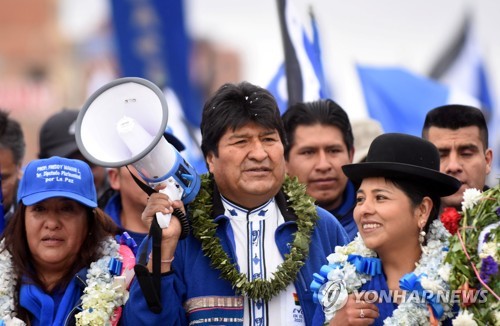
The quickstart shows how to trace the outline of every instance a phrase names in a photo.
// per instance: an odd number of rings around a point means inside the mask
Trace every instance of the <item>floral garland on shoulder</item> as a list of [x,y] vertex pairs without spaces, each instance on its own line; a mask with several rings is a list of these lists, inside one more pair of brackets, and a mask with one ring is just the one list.
[[[109,265],[112,260],[118,261],[121,258],[118,251],[120,245],[111,237],[109,237],[101,243],[100,250],[102,257],[91,264],[87,274],[87,284],[82,297],[82,311],[76,315],[77,325],[103,325],[110,321],[116,308],[122,306],[128,298],[128,291],[121,286],[117,286],[116,279],[110,271]],[[15,289],[17,280],[13,269],[12,256],[8,249],[4,249],[4,239],[0,243],[0,322],[4,322],[10,325],[27,325],[16,317],[15,306]]]
[[[400,281],[400,287],[406,291],[405,298],[394,311],[392,316],[384,320],[384,325],[427,325],[432,317],[427,304],[440,311],[438,319],[443,320],[453,316],[450,302],[435,301],[437,297],[449,289],[448,283],[450,266],[444,262],[448,247],[447,239],[450,235],[439,220],[434,220],[426,236],[427,244],[423,248],[422,255],[413,272],[405,275]],[[322,306],[327,321],[333,318],[337,310],[341,308],[347,299],[347,295],[357,291],[362,285],[370,281],[372,276],[382,273],[382,265],[375,252],[366,247],[359,233],[357,237],[346,246],[337,246],[334,253],[330,254],[327,258],[329,265],[324,265],[319,273],[314,274],[311,286],[314,301]],[[433,302],[426,302],[428,298]]]
[[128,299],[128,292],[126,288],[124,277],[120,277],[121,271],[121,263],[117,263],[119,271],[111,272],[111,266],[122,258],[119,253],[120,244],[117,243],[114,238],[108,237],[101,245],[100,251],[103,256],[95,262],[92,262],[87,272],[87,285],[81,298],[82,302],[82,311],[75,315],[77,325],[104,325],[114,318],[115,310],[125,304]]
[[235,263],[230,263],[230,259],[223,249],[219,238],[215,236],[217,227],[211,215],[213,208],[212,196],[213,192],[213,182],[208,173],[201,177],[201,185],[200,190],[196,198],[190,205],[191,224],[194,237],[200,241],[203,252],[211,261],[211,266],[221,272],[221,277],[230,282],[237,292],[253,300],[261,300],[268,301],[283,290],[294,281],[299,270],[303,266],[308,255],[311,236],[318,219],[317,211],[312,198],[306,194],[305,185],[299,183],[296,178],[286,177],[283,186],[284,192],[288,198],[288,202],[298,218],[297,222],[298,230],[291,245],[290,253],[286,255],[283,263],[279,265],[271,280],[259,279],[248,281],[246,274],[238,271]]
[[443,211],[441,219],[452,235],[450,239],[450,248],[445,261],[452,266],[450,274],[451,289],[460,293],[460,309],[458,315],[453,321],[453,325],[500,325],[500,275],[499,271],[500,257],[500,184],[488,190],[483,192],[473,188],[465,190],[462,205],[462,211],[458,212],[455,208],[448,208]]

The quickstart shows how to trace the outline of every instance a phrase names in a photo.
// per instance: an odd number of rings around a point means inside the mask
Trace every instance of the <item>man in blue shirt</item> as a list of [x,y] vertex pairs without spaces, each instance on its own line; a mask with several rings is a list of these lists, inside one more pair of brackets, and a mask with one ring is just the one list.
[[[347,243],[347,235],[338,221],[330,214],[314,204],[302,185],[285,175],[284,147],[286,142],[283,124],[276,101],[267,90],[246,82],[238,84],[225,84],[205,103],[201,125],[202,141],[201,147],[210,173],[202,176],[200,192],[187,209],[191,224],[191,234],[180,241],[181,227],[177,217],[173,217],[168,228],[162,229],[159,266],[159,284],[145,287],[158,289],[162,308],[148,313],[148,306],[137,281],[132,282],[128,304],[122,318],[127,325],[158,324],[181,325],[311,325],[315,308],[309,288],[314,270],[327,262],[326,258],[336,247]],[[171,201],[166,194],[159,192],[151,195],[142,217],[145,223],[150,225],[157,212],[171,213],[174,208],[184,209],[181,201]],[[147,266],[150,272],[153,266],[150,259]]]
[[316,204],[332,213],[340,222],[348,234],[350,241],[354,239],[358,231],[353,218],[353,210],[355,203],[355,188],[342,171],[342,166],[353,162],[354,153],[352,128],[346,112],[336,103],[329,99],[325,99],[312,102],[295,103],[282,115],[288,142],[285,148],[285,156],[288,175],[298,177],[298,181],[307,185],[307,193],[316,200]]

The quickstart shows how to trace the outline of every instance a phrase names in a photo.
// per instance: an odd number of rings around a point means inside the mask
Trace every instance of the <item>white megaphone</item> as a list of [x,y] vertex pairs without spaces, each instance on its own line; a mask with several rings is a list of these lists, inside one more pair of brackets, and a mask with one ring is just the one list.
[[[181,200],[186,204],[192,201],[198,193],[200,186],[200,178],[194,169],[163,136],[167,126],[168,116],[168,109],[164,94],[157,86],[147,80],[134,77],[128,77],[115,80],[96,91],[87,101],[81,110],[77,118],[75,135],[77,144],[82,154],[91,162],[97,165],[108,167],[119,167],[132,164],[144,180],[152,187],[162,184],[167,186],[161,191],[168,195],[171,200]],[[158,213],[156,217],[160,227],[165,228],[169,226],[171,215]]]

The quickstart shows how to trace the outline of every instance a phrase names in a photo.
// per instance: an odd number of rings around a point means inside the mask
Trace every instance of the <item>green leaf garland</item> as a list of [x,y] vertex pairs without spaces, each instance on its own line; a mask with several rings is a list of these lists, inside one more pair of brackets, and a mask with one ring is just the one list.
[[299,270],[304,264],[309,252],[309,246],[311,239],[311,235],[316,225],[318,217],[313,198],[307,195],[305,185],[299,183],[297,178],[286,177],[283,185],[283,189],[288,199],[288,203],[298,217],[297,222],[298,230],[295,234],[289,254],[285,255],[285,259],[282,264],[278,266],[271,280],[259,279],[248,281],[246,274],[238,272],[236,264],[231,262],[227,254],[223,249],[219,238],[215,236],[217,225],[212,218],[213,204],[212,200],[213,182],[208,173],[201,177],[201,186],[197,197],[190,205],[191,223],[194,237],[200,241],[203,253],[211,260],[211,266],[221,272],[221,277],[230,282],[237,292],[253,300],[261,300],[268,301],[286,288],[290,283],[294,281]]

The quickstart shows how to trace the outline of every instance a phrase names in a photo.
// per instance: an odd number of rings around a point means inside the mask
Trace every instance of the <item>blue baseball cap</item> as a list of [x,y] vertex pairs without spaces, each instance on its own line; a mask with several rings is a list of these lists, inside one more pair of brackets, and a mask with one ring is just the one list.
[[31,161],[26,167],[18,188],[17,199],[25,205],[29,206],[50,198],[57,197],[63,197],[72,199],[86,206],[93,208],[97,207],[97,198],[92,171],[88,164],[80,160],[54,156],[46,159],[39,159]]

